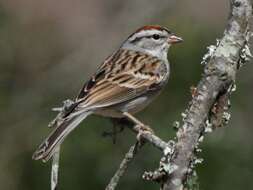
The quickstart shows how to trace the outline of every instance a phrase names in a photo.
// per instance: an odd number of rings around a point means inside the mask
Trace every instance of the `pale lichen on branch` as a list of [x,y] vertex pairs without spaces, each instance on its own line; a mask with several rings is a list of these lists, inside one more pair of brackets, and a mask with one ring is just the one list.
[[[183,189],[186,183],[189,178],[188,171],[192,163],[196,162],[195,150],[198,148],[199,141],[203,141],[203,135],[205,132],[210,132],[210,125],[213,125],[214,120],[210,120],[210,112],[219,118],[229,120],[230,115],[226,111],[229,104],[229,98],[234,86],[236,72],[240,67],[251,55],[248,46],[248,40],[250,33],[248,23],[252,13],[252,7],[249,0],[231,0],[231,14],[228,22],[228,26],[224,33],[223,38],[214,46],[209,47],[209,51],[203,58],[202,64],[205,64],[204,74],[196,89],[195,94],[191,102],[183,119],[183,125],[179,129],[177,133],[177,143],[176,143],[174,156],[172,156],[172,163],[178,166],[178,169],[171,174],[167,176],[167,179],[163,186],[163,190],[179,190]],[[213,113],[212,112],[213,108],[217,110]],[[208,126],[207,130],[204,129]]]

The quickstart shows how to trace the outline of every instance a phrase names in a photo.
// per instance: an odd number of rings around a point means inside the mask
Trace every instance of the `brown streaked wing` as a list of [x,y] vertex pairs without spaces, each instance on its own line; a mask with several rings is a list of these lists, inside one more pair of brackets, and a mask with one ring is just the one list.
[[[84,93],[80,92],[84,96],[77,96],[81,98],[79,107],[102,107],[116,104],[124,102],[139,96],[147,92],[150,86],[154,87],[154,86],[159,84],[164,77],[160,75],[159,70],[162,62],[155,57],[149,55],[128,50],[121,50],[115,54],[119,58],[113,59],[113,56],[108,58],[107,63],[100,66],[100,74],[103,70],[103,74],[99,77],[93,76],[91,79],[83,88]],[[112,62],[108,61],[108,60],[113,60]],[[126,57],[123,60],[122,57]]]
[[88,93],[95,85],[96,84],[103,80],[110,71],[111,71],[113,67],[112,63],[113,65],[119,58],[121,54],[126,54],[120,50],[114,53],[110,56],[105,59],[105,60],[100,66],[95,74],[84,84],[82,88],[79,92],[78,96],[76,97],[76,101],[80,101],[81,99],[85,98],[85,97]]

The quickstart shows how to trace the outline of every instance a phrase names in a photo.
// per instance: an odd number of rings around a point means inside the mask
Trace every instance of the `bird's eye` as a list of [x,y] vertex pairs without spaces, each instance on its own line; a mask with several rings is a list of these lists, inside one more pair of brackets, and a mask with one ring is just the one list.
[[160,39],[160,35],[156,34],[155,34],[151,37],[156,40]]

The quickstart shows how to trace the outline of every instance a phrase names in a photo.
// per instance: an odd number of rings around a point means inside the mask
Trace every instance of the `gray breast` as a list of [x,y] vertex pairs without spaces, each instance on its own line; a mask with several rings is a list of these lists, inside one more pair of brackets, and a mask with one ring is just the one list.
[[162,61],[159,67],[156,72],[160,74],[159,75],[163,78],[162,79],[160,86],[164,86],[167,82],[169,78],[170,72],[170,68],[169,63],[166,59],[166,61]]

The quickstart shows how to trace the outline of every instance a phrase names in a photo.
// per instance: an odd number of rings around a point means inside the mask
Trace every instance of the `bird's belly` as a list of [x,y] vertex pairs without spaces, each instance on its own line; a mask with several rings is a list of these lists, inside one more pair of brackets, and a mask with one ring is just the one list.
[[107,117],[120,118],[124,117],[122,113],[124,112],[128,112],[132,114],[136,113],[140,111],[146,107],[150,101],[149,101],[148,97],[139,97],[139,98],[129,101],[125,103],[122,103],[104,108],[97,110],[96,113],[97,115],[101,115]]
[[104,108],[100,109],[95,112],[95,114],[100,115],[107,117],[120,118],[124,117],[123,112],[127,112],[133,114],[134,114],[144,109],[158,94],[159,93],[154,93],[156,94],[151,94],[147,96],[147,95],[136,98],[127,102],[122,103]]

